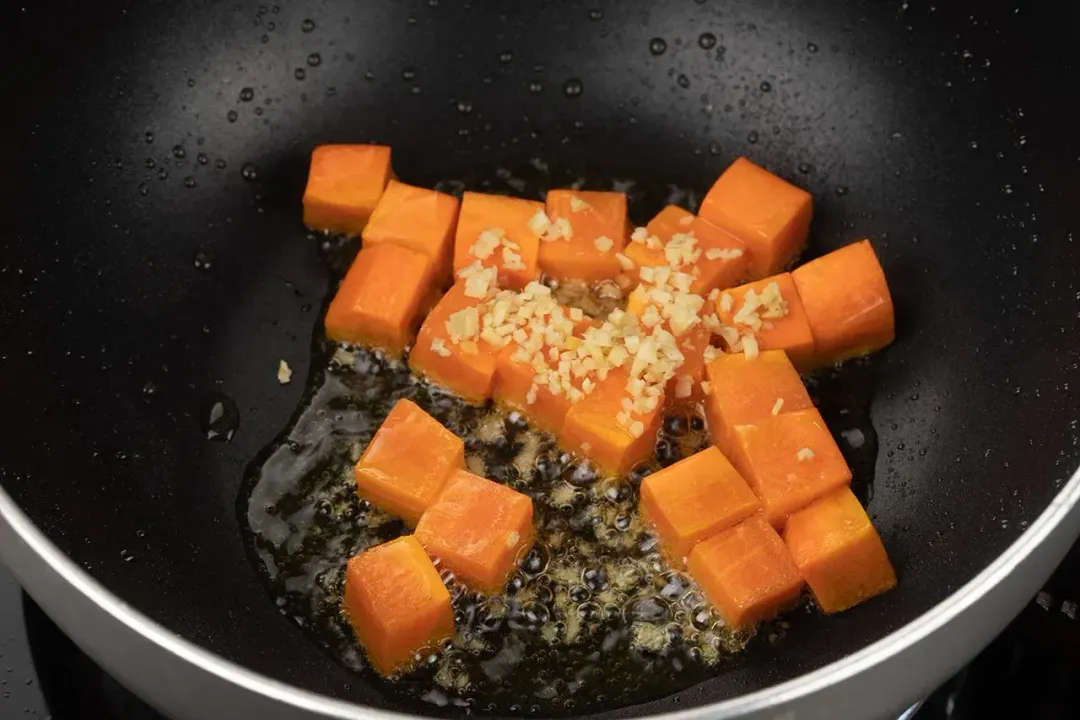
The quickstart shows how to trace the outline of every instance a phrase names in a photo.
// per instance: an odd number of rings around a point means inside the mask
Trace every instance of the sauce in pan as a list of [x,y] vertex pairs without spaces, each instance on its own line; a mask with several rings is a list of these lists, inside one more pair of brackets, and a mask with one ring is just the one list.
[[[287,430],[251,464],[238,509],[253,559],[281,613],[303,627],[334,659],[395,691],[435,704],[511,714],[569,715],[630,705],[669,695],[711,677],[751,639],[726,629],[687,574],[671,569],[637,515],[638,485],[645,474],[693,453],[709,444],[703,414],[693,405],[668,411],[652,458],[623,478],[599,477],[588,464],[563,454],[550,436],[530,429],[518,415],[470,405],[412,376],[403,362],[390,362],[365,350],[346,350],[323,339],[321,322],[315,333],[313,369],[303,404]],[[395,402],[406,396],[464,439],[469,470],[509,486],[533,498],[538,541],[498,598],[468,592],[444,571],[453,600],[457,632],[453,641],[397,681],[383,681],[370,670],[341,607],[345,563],[358,551],[408,532],[402,523],[357,498],[352,467]],[[868,414],[874,375],[872,361],[860,360],[812,378],[807,384],[853,470],[855,492],[865,503],[871,491],[878,443]],[[474,189],[540,197],[546,187],[571,186],[580,176],[557,177],[545,164],[533,161],[514,171],[500,168],[436,185],[447,192]],[[589,188],[626,190],[632,209],[650,212],[670,202],[696,206],[694,193],[664,182],[637,183],[588,175]],[[336,282],[356,253],[357,243],[329,237],[320,244]],[[778,620],[758,630],[757,637],[775,642],[788,626]]]

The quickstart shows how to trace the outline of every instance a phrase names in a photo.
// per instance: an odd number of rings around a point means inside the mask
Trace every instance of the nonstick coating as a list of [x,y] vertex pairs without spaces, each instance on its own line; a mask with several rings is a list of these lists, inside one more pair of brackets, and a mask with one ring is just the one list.
[[[1075,128],[1075,3],[1018,4],[1018,9],[979,2],[840,3],[830,0],[514,3],[419,1],[289,3],[41,0],[1,10],[9,93],[2,142],[3,252],[0,261],[0,481],[56,543],[116,594],[171,630],[254,670],[323,694],[412,711],[337,665],[275,608],[245,554],[235,512],[245,464],[284,428],[300,399],[328,278],[298,213],[308,154],[321,141],[376,141],[392,145],[401,178],[459,175],[480,164],[542,158],[646,175],[655,168],[702,190],[735,156],[746,155],[815,193],[812,255],[868,235],[876,242],[897,303],[898,341],[878,358],[874,416],[881,446],[871,510],[901,577],[898,590],[838,617],[798,616],[783,643],[755,651],[715,680],[637,711],[687,708],[753,690],[822,666],[885,635],[933,606],[994,559],[1048,503],[1078,464],[1080,245],[1075,240],[1080,146]],[[199,419],[214,392],[234,398],[243,419],[231,444],[206,441]],[[280,387],[275,376],[279,358],[289,361],[299,381]],[[568,79],[581,80],[580,96],[563,93]],[[653,37],[667,42],[663,55],[649,52]]]

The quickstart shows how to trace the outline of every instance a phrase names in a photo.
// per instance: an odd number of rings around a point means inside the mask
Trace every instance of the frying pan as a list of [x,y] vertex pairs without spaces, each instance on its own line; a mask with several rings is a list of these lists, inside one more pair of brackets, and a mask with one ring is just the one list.
[[[817,717],[885,715],[919,698],[984,645],[1034,592],[1078,533],[1080,378],[1077,176],[1080,146],[1074,126],[1076,61],[1069,42],[1079,19],[1075,3],[992,4],[821,0],[509,3],[446,0],[251,2],[41,0],[2,9],[9,101],[2,137],[4,230],[0,266],[0,410],[4,432],[0,457],[0,551],[33,595],[76,641],[133,688],[175,717],[378,717],[390,712],[452,712],[406,702],[377,682],[339,666],[273,605],[248,557],[235,512],[247,465],[285,427],[302,399],[304,382],[277,384],[279,358],[304,378],[331,280],[298,215],[308,153],[321,141],[376,141],[394,146],[396,172],[404,179],[467,176],[474,168],[539,159],[648,177],[674,177],[700,192],[736,156],[745,155],[814,192],[817,205],[809,257],[865,236],[874,238],[897,302],[898,341],[876,359],[872,415],[880,449],[869,507],[901,576],[896,591],[837,617],[796,616],[784,642],[754,650],[694,688],[610,715]],[[230,442],[208,442],[202,421],[222,395],[235,402],[239,424]]]

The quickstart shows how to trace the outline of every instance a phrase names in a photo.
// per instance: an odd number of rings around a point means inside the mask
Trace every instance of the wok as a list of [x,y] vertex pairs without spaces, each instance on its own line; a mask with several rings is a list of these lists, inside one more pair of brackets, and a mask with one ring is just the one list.
[[[611,708],[602,715],[817,717],[885,716],[920,698],[986,644],[1040,585],[1078,533],[1080,380],[1077,140],[1069,82],[1078,70],[1068,43],[1080,17],[1074,3],[996,4],[811,0],[541,3],[451,2],[250,2],[42,0],[1,10],[9,94],[2,138],[4,221],[0,267],[0,415],[5,432],[0,457],[0,552],[31,593],[76,641],[132,688],[174,717],[347,718],[458,711],[411,702],[337,663],[270,602],[237,518],[248,463],[284,429],[300,403],[331,279],[298,213],[308,154],[318,142],[375,141],[394,146],[396,172],[405,180],[471,176],[482,168],[542,162],[677,182],[700,193],[735,156],[745,155],[811,190],[817,202],[809,257],[863,237],[873,237],[896,300],[898,341],[874,360],[873,420],[879,446],[869,507],[901,577],[897,590],[840,616],[797,615],[782,643],[756,645],[703,684],[630,708]],[[224,395],[236,402],[239,424],[229,443],[207,441],[204,415]],[[289,361],[298,379],[283,387],[275,377],[279,358]]]

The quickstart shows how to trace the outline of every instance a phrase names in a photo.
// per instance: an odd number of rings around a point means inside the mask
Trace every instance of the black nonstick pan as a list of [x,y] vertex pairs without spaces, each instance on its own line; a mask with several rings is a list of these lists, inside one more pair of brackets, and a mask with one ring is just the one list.
[[[486,710],[427,704],[341,664],[271,598],[241,520],[252,462],[290,425],[316,367],[320,312],[334,287],[320,243],[301,226],[300,204],[311,147],[324,142],[377,142],[393,146],[396,174],[416,184],[454,180],[510,193],[522,172],[636,179],[642,187],[673,187],[692,205],[733,158],[745,155],[815,194],[809,258],[865,236],[874,239],[896,301],[898,341],[863,367],[877,448],[860,489],[899,573],[898,589],[838,617],[796,613],[778,642],[759,642],[697,683],[626,707],[588,706],[602,715],[821,717],[886,716],[919,699],[993,637],[1032,594],[1079,532],[1080,269],[1074,32],[1080,18],[1074,3],[739,1],[494,3],[445,0],[266,2],[41,0],[0,10],[7,100],[0,141],[3,230],[0,234],[0,553],[43,607],[88,651],[150,701],[175,717],[375,717],[387,712],[457,714]],[[281,358],[295,371],[287,386],[275,377]]]

